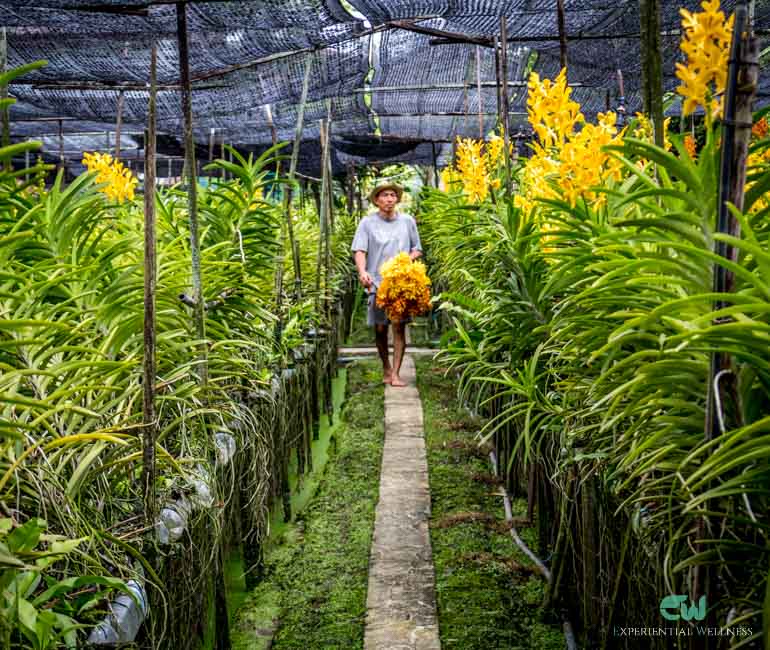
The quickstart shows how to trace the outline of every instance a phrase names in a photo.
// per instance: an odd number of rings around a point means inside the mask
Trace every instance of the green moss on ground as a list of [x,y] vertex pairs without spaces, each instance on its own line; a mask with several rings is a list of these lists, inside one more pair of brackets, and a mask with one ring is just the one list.
[[[503,503],[496,486],[482,480],[491,470],[488,459],[476,450],[475,432],[480,428],[458,405],[455,392],[456,382],[430,359],[417,360],[418,385],[423,405],[432,507],[431,522],[431,539],[436,578],[436,589],[442,650],[521,649],[554,650],[564,648],[563,636],[558,626],[541,623],[542,579],[532,572],[532,564],[513,542],[507,531],[495,528],[504,521]],[[535,528],[524,528],[519,532],[531,548],[535,547]],[[526,502],[514,501],[514,515],[523,516],[526,510]]]
[[336,444],[317,492],[295,525],[289,528],[286,543],[274,547],[266,559],[266,576],[242,609],[235,627],[233,647],[237,650],[265,648],[272,629],[277,628],[271,649],[350,649],[363,647],[369,555],[378,490],[383,441],[384,395],[379,363],[361,360],[348,367],[348,398],[343,408],[341,424],[334,433]]

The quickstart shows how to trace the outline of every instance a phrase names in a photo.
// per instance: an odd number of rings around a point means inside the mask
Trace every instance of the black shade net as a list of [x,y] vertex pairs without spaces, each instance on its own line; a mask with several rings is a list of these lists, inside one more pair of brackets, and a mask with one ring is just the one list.
[[[418,27],[485,38],[498,34],[501,16],[505,16],[509,39],[508,70],[512,132],[528,135],[525,82],[531,69],[548,78],[560,71],[556,3],[533,0],[353,0],[345,7],[340,0],[236,0],[187,3],[195,139],[203,151],[226,142],[244,150],[262,151],[274,141],[293,140],[307,64],[310,71],[301,150],[301,168],[310,174],[319,170],[319,119],[332,117],[333,167],[338,173],[350,165],[400,160],[422,164],[443,163],[455,138],[484,136],[495,128],[498,114],[494,51],[490,47],[448,41],[394,26],[388,21],[412,21]],[[119,102],[122,104],[122,134],[143,133],[147,119],[148,81],[151,43],[158,45],[158,130],[179,143],[183,130],[175,5],[153,0],[0,0],[0,23],[7,28],[9,65],[13,67],[44,58],[48,65],[11,83],[11,95],[19,101],[11,110],[13,140],[44,137],[45,154],[59,158],[63,134],[65,159],[77,165],[82,155],[77,144],[107,151],[111,131],[113,149]],[[620,105],[618,70],[623,74],[625,107],[630,114],[641,109],[638,1],[624,0],[619,3],[565,0],[569,80],[587,118]],[[676,91],[675,63],[682,59],[679,50],[680,7],[699,9],[693,0],[661,0],[661,37],[665,91]],[[755,1],[755,27],[766,32],[770,26],[770,0]],[[770,81],[760,74],[759,105],[768,103]],[[734,10],[734,0],[721,3],[726,13]],[[673,101],[667,112],[678,113],[680,104]]]

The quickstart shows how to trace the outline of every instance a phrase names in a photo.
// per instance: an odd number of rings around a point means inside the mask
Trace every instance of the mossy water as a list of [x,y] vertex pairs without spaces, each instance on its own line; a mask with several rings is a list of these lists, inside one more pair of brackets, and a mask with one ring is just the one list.
[[[431,495],[431,540],[435,571],[437,602],[442,650],[518,649],[561,650],[565,645],[559,626],[543,622],[541,608],[544,592],[544,581],[534,572],[531,561],[516,547],[504,525],[504,511],[499,489],[489,479],[490,463],[477,446],[474,434],[478,427],[458,405],[455,390],[456,383],[434,360],[417,360],[417,380],[423,406]],[[534,528],[521,528],[520,535],[534,549],[536,532]],[[523,516],[526,511],[526,502],[518,500],[513,503],[514,515]]]
[[378,363],[362,360],[349,366],[347,378],[347,399],[341,412],[341,420],[333,432],[330,461],[314,495],[293,524],[283,527],[266,558],[265,579],[249,597],[239,613],[233,632],[233,647],[237,650],[265,648],[363,648],[369,553],[378,491],[383,439],[384,395]]

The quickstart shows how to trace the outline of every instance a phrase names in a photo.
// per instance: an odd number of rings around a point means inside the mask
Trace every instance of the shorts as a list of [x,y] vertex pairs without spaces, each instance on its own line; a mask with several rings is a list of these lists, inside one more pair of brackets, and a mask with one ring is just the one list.
[[[376,305],[376,293],[372,292],[368,294],[368,303],[367,322],[368,326],[383,325],[387,325],[391,323],[384,310]],[[412,317],[408,317],[401,322],[407,323],[412,322]]]

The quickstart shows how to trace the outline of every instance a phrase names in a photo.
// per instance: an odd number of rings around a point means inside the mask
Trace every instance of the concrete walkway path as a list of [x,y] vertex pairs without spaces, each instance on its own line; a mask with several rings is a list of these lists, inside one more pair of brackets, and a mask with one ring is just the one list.
[[416,384],[416,372],[413,358],[409,352],[404,359],[401,376],[408,385],[402,388],[385,387],[385,438],[381,472],[379,500],[376,508],[374,533],[370,555],[364,650],[440,650],[435,594],[434,572],[429,534],[430,502],[427,461],[423,431],[423,412]]
[[[338,354],[341,356],[377,356],[378,354],[377,348],[373,346],[361,346],[359,347],[342,347],[338,348]],[[406,354],[423,355],[428,355],[428,356],[437,354],[440,350],[434,348],[414,347],[407,347]],[[390,348],[392,351],[392,344]]]

